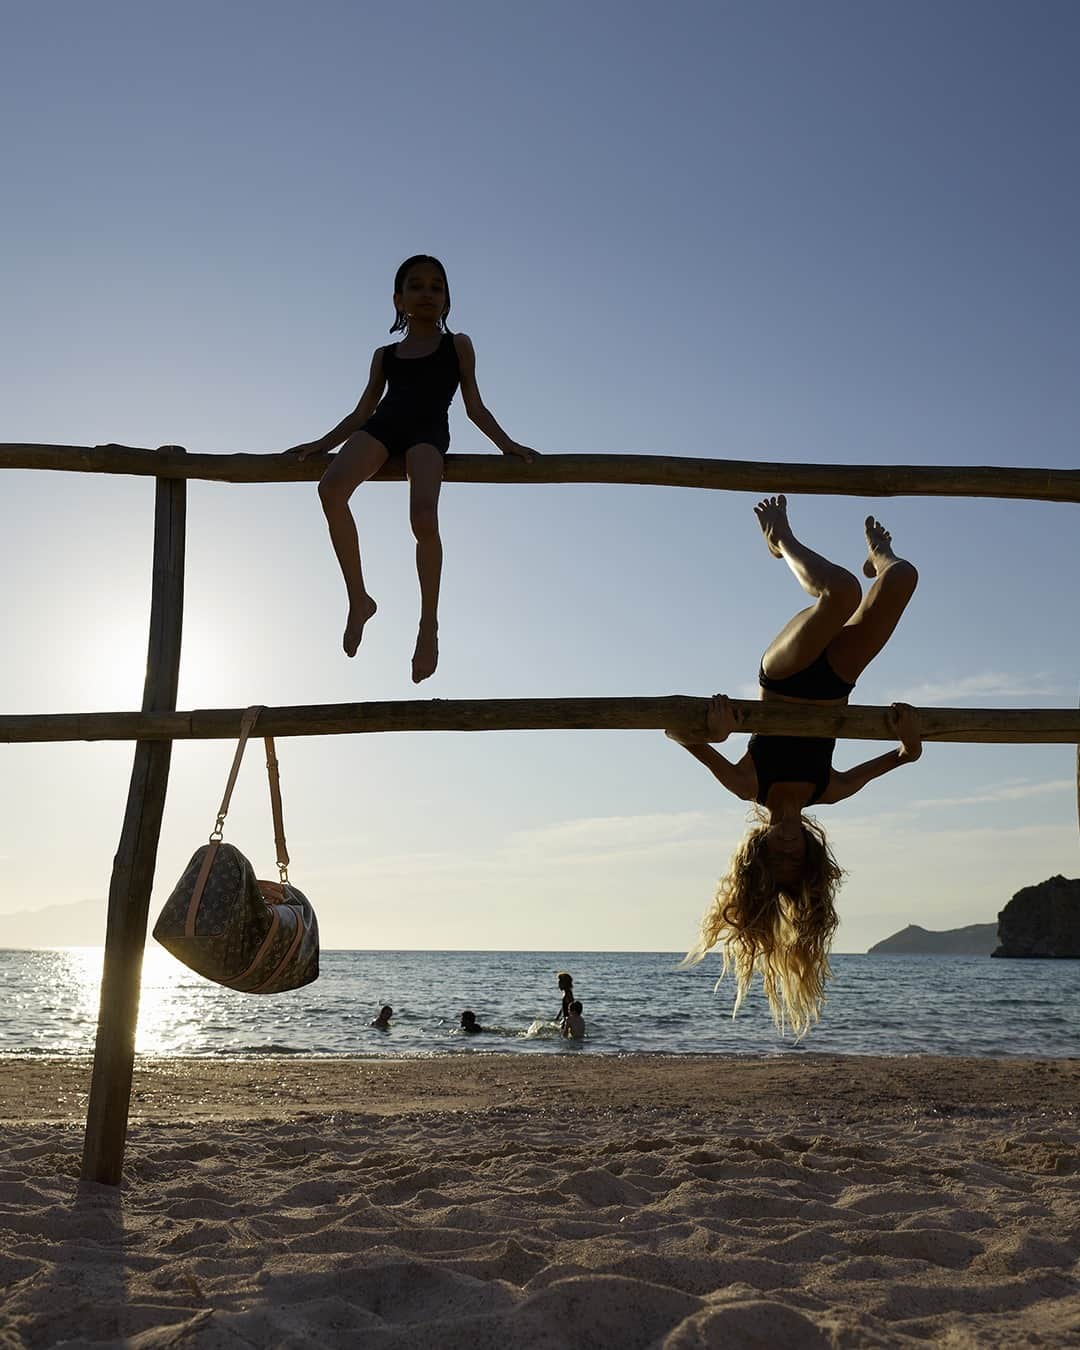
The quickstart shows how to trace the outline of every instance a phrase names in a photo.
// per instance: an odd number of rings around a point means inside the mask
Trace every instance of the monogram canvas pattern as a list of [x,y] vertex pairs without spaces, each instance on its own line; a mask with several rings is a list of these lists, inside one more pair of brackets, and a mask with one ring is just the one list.
[[192,896],[209,844],[197,849],[163,908],[154,929],[154,937],[178,959],[203,976],[228,987],[249,992],[270,993],[300,987],[316,979],[319,972],[318,922],[309,900],[292,885],[258,881],[249,860],[233,845],[219,842],[194,918],[193,933],[189,921]]

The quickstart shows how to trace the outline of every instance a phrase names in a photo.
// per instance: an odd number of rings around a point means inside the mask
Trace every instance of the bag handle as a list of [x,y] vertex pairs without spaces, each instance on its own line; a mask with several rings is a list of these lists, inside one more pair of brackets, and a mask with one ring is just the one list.
[[[278,765],[273,738],[268,736],[263,738],[267,756],[267,767],[274,827],[276,855],[281,884],[287,883],[289,859],[285,837]],[[235,786],[247,741],[254,728],[264,705],[255,705],[247,709],[242,718],[239,739],[215,825],[209,837],[211,843],[218,843],[222,841],[224,824]]]

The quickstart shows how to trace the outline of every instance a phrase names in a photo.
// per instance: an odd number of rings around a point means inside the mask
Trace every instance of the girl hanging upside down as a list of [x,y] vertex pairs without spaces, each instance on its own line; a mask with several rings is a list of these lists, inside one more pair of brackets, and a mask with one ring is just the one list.
[[[800,1037],[818,1017],[829,973],[828,952],[838,921],[833,900],[843,874],[819,825],[802,814],[812,804],[833,804],[854,795],[873,779],[921,756],[921,737],[916,712],[906,704],[892,704],[890,720],[901,746],[843,772],[832,767],[835,738],[752,735],[745,756],[734,764],[706,743],[693,743],[669,730],[735,796],[756,803],[756,822],[736,849],[702,925],[701,939],[685,960],[694,965],[717,943],[723,944],[724,973],[733,968],[737,985],[735,1012],[743,1002],[755,969],[759,969],[778,1029],[788,1026]],[[865,520],[868,555],[862,570],[874,582],[865,596],[856,576],[809,549],[794,536],[783,495],[762,501],[754,508],[770,553],[784,560],[815,604],[797,613],[772,641],[762,658],[759,675],[761,699],[825,705],[846,705],[857,680],[892,635],[918,582],[915,566],[893,554],[891,535],[873,516]],[[708,714],[709,742],[724,742],[742,720],[725,695],[714,696]]]
[[449,439],[448,408],[460,383],[467,416],[504,453],[532,463],[537,452],[509,438],[481,400],[476,380],[474,348],[468,336],[446,329],[451,299],[444,267],[434,256],[414,255],[399,266],[394,283],[395,322],[389,332],[404,332],[402,340],[374,350],[367,386],[355,409],[322,438],[287,450],[302,460],[345,444],[320,479],[319,491],[333,546],[345,580],[349,607],[342,647],[349,658],[356,654],[366,623],[378,608],[365,586],[355,523],[349,508],[350,495],[390,459],[403,460],[410,487],[410,518],[416,542],[416,560],[421,596],[420,624],[412,662],[412,679],[416,684],[432,675],[438,663],[438,603],[443,559],[437,511]]

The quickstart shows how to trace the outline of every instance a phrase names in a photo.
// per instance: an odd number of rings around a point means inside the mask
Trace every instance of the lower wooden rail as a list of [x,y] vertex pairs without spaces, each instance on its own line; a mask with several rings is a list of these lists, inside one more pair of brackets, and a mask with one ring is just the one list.
[[[258,733],[277,736],[310,736],[399,732],[472,732],[518,730],[675,730],[705,739],[706,698],[672,694],[659,697],[539,698],[417,700],[267,707],[259,718]],[[243,708],[163,712],[124,712],[0,715],[0,743],[123,740],[231,739],[238,735]],[[1069,708],[1012,709],[927,707],[918,709],[925,741],[984,743],[1080,743],[1080,710]],[[732,699],[742,716],[742,730],[765,733],[875,740],[893,740],[886,706],[835,706]]]

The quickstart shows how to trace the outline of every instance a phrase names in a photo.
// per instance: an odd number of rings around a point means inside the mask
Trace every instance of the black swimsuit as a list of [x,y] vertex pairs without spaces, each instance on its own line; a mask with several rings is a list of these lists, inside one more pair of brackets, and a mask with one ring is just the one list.
[[[764,806],[770,788],[777,783],[811,783],[815,789],[807,805],[817,802],[827,788],[831,774],[831,762],[836,742],[835,738],[779,736],[764,736],[756,734],[749,739],[748,752],[756,770],[758,787],[755,800]],[[855,686],[836,675],[824,651],[811,665],[788,677],[778,679],[767,677],[762,666],[759,672],[759,683],[762,688],[794,699],[823,700],[845,698]]]
[[755,801],[764,806],[770,788],[776,783],[812,783],[815,790],[806,805],[817,802],[828,786],[831,773],[831,763],[836,740],[825,738],[782,736],[766,736],[755,734],[749,739],[748,752],[756,770],[758,786]]
[[362,428],[385,446],[391,456],[402,455],[414,444],[433,444],[443,455],[447,453],[450,441],[448,409],[460,382],[460,368],[453,335],[446,332],[434,352],[422,358],[401,358],[396,351],[396,343],[382,348],[382,364],[388,387],[375,412]]
[[840,678],[832,667],[824,650],[817,659],[804,669],[784,678],[774,678],[767,676],[762,665],[759,669],[759,683],[762,688],[791,698],[819,701],[840,699],[849,696],[855,685]]

